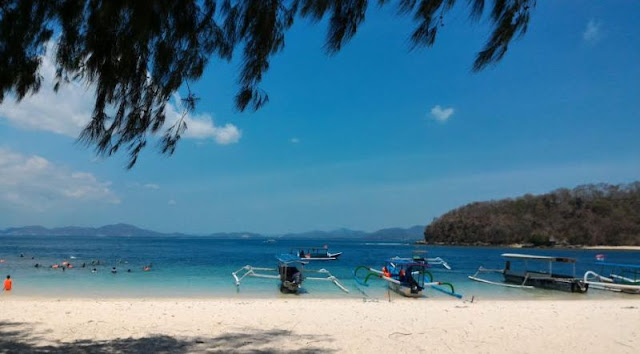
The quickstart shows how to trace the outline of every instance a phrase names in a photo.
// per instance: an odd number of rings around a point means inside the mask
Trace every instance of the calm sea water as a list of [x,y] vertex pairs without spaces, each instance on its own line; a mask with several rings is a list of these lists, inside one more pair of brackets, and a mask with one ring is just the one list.
[[[10,296],[94,297],[275,297],[292,296],[279,294],[277,280],[251,278],[244,281],[238,290],[230,273],[248,264],[261,267],[276,267],[275,255],[288,252],[293,248],[304,246],[318,246],[324,243],[305,240],[279,240],[274,243],[266,243],[261,239],[242,239],[118,237],[80,237],[0,236],[0,259],[6,260],[0,264],[0,275],[10,274],[14,280],[14,290]],[[373,243],[350,240],[334,240],[329,243],[330,252],[342,251],[344,255],[337,261],[313,262],[305,268],[312,269],[326,268],[352,291],[347,295],[330,283],[306,281],[304,285],[306,292],[299,296],[312,297],[370,297],[376,299],[386,299],[388,293],[382,281],[375,281],[368,287],[359,286],[353,279],[353,269],[359,265],[381,267],[384,259],[396,256],[406,257],[417,251],[428,251],[428,257],[442,257],[452,266],[452,270],[432,268],[435,280],[451,282],[464,297],[536,299],[547,298],[585,299],[597,297],[616,298],[632,296],[592,290],[586,295],[570,294],[554,291],[513,289],[482,284],[466,279],[481,265],[487,268],[502,268],[501,253],[510,252],[573,257],[578,259],[577,273],[582,274],[588,269],[594,268],[595,255],[604,253],[609,261],[623,263],[640,263],[640,252],[628,251],[613,251],[542,249],[518,250],[499,248],[420,246],[398,243]],[[51,269],[50,264],[70,261],[75,267],[66,271]],[[425,293],[428,298],[449,298],[445,295],[431,290]],[[99,260],[104,264],[96,267],[98,271],[92,274],[89,262]],[[143,272],[142,268],[149,263],[154,264],[151,272]],[[111,274],[110,269],[117,266],[118,274]],[[45,267],[35,269],[36,262]],[[87,268],[79,267],[86,262]]]

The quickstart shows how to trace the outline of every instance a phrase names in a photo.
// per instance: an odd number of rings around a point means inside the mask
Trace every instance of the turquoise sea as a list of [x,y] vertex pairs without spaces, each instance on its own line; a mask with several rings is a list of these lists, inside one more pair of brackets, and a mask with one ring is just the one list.
[[[238,290],[230,273],[248,264],[260,267],[275,267],[277,254],[290,252],[292,248],[324,245],[323,240],[279,240],[268,244],[262,239],[224,239],[200,237],[171,238],[125,237],[1,236],[0,241],[0,274],[3,278],[9,273],[15,281],[11,296],[84,297],[249,297],[272,298],[295,296],[280,294],[276,280],[252,278],[244,281]],[[401,243],[369,242],[358,240],[333,240],[327,243],[331,252],[344,252],[338,261],[312,262],[305,268],[312,269],[326,268],[351,290],[347,295],[330,283],[306,281],[304,287],[306,291],[299,296],[312,298],[341,297],[369,297],[375,299],[387,299],[388,293],[382,281],[375,281],[368,287],[362,287],[353,280],[353,269],[359,265],[382,267],[383,260],[394,256],[407,257],[416,252],[428,251],[428,257],[440,257],[446,260],[453,269],[432,268],[436,280],[451,282],[464,297],[535,299],[554,298],[579,299],[600,298],[628,298],[630,295],[591,290],[585,295],[571,294],[554,291],[513,289],[482,284],[466,279],[481,265],[487,268],[502,268],[501,254],[506,252],[573,257],[578,259],[577,272],[581,276],[587,269],[594,269],[595,254],[605,254],[607,261],[622,263],[640,263],[640,252],[563,249],[516,249],[481,247],[419,246]],[[71,262],[75,267],[64,271],[49,266],[65,261]],[[446,295],[430,290],[425,293],[429,298],[448,299]],[[95,266],[98,272],[92,273],[91,260],[100,260],[103,265]],[[149,263],[153,264],[152,271],[144,272],[142,268]],[[109,272],[114,265],[119,271],[115,274]],[[35,268],[36,262],[44,267]]]

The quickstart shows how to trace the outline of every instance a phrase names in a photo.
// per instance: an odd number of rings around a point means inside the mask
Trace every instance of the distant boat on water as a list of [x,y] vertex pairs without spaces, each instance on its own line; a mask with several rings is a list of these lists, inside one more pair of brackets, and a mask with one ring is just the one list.
[[337,260],[341,256],[342,252],[337,252],[333,253],[329,252],[327,244],[320,247],[297,247],[292,249],[290,253],[296,257],[303,260],[307,261],[320,260],[318,261]]

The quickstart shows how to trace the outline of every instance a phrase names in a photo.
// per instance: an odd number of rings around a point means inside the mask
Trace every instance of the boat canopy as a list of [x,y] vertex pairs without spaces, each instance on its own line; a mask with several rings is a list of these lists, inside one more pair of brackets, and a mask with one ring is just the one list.
[[304,249],[317,250],[326,250],[328,249],[328,245],[323,245],[321,246],[305,246],[291,247],[292,250]]
[[553,262],[570,263],[576,263],[576,259],[573,258],[561,257],[542,256],[536,255],[518,254],[510,253],[505,253],[500,256],[511,259],[532,260],[536,260]]

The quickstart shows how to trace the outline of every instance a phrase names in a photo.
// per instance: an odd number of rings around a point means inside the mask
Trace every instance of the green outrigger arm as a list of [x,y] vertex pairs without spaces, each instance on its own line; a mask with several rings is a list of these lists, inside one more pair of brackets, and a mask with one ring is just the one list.
[[[381,272],[377,273],[379,272],[373,270],[371,267],[363,266],[360,266],[356,267],[353,273],[355,279],[357,283],[364,286],[368,286],[368,281],[371,276],[379,277],[383,273]],[[357,273],[359,269],[366,269],[368,272],[365,277],[363,281],[358,278]]]
[[[448,295],[453,296],[458,298],[462,298],[462,295],[455,292],[454,285],[448,282],[439,282],[438,281],[439,285],[430,285],[424,284],[427,286]],[[428,275],[429,279],[429,283],[433,283],[433,274],[428,271],[424,270],[420,270],[419,273],[421,274]],[[444,286],[443,285],[450,288],[450,292],[446,289],[441,288],[440,286]]]

